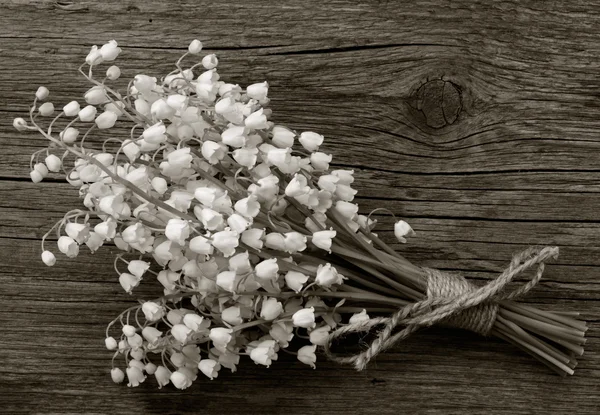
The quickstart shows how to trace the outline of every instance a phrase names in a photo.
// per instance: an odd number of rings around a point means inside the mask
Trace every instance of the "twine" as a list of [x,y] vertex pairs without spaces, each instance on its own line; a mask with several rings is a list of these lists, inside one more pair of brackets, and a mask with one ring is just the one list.
[[[378,317],[340,327],[330,334],[324,347],[327,357],[336,362],[346,364],[353,364],[358,371],[365,369],[370,360],[393,345],[405,339],[422,327],[428,327],[438,323],[443,323],[453,327],[467,329],[487,337],[495,323],[499,301],[515,299],[530,291],[541,279],[545,266],[544,261],[558,256],[559,247],[547,247],[541,248],[531,247],[514,255],[510,264],[498,277],[480,288],[475,287],[459,275],[446,273],[435,269],[423,268],[427,278],[427,297],[423,300],[404,306],[389,317]],[[366,351],[351,356],[341,356],[331,351],[333,341],[352,333],[368,333],[373,327],[383,325],[383,327]],[[535,275],[527,282],[505,293],[504,288],[518,275],[538,263]],[[405,327],[394,334],[396,326]]]

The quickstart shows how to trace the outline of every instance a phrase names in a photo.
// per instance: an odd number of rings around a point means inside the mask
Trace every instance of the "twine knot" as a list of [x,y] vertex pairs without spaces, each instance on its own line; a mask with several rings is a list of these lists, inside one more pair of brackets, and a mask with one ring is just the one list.
[[[368,320],[339,327],[331,333],[324,347],[327,357],[339,363],[353,364],[357,370],[363,370],[373,358],[393,345],[405,339],[421,328],[440,323],[453,327],[467,329],[485,336],[488,335],[495,323],[499,301],[515,299],[530,291],[541,279],[545,266],[545,260],[558,257],[559,247],[547,247],[541,248],[531,247],[514,255],[509,265],[498,277],[482,287],[475,287],[460,275],[446,273],[434,269],[424,268],[427,282],[427,297],[423,300],[404,306],[389,317],[375,317]],[[341,356],[332,352],[331,347],[334,340],[345,336],[350,333],[369,332],[374,326],[384,326],[366,350],[355,355]],[[535,275],[528,281],[510,291],[505,292],[504,288],[518,275],[536,264],[538,265]],[[399,326],[404,327],[396,333],[393,331]]]

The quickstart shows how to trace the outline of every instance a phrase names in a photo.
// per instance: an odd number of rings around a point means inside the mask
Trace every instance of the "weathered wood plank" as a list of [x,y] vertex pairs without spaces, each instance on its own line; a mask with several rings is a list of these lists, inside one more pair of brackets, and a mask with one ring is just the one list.
[[[73,2],[0,0],[0,116],[8,122],[0,123],[0,185],[0,261],[0,328],[0,392],[5,413],[304,413],[509,413],[598,413],[600,289],[597,203],[600,173],[595,156],[600,146],[598,117],[600,4],[583,0],[563,4],[524,2],[473,5],[469,2],[420,1],[402,5],[392,2],[277,2],[135,1]],[[41,82],[49,86],[55,103],[61,105],[87,89],[75,71],[89,46],[115,37],[126,50],[119,64],[126,78],[150,67],[156,74],[165,73],[193,37],[202,38],[208,50],[219,54],[222,77],[244,84],[268,79],[276,122],[324,133],[338,166],[356,169],[362,213],[383,205],[410,221],[419,234],[408,245],[393,245],[417,263],[457,271],[480,280],[493,278],[514,252],[530,244],[558,244],[562,256],[547,267],[544,280],[525,300],[549,309],[579,310],[591,323],[589,341],[575,377],[562,380],[508,345],[434,327],[381,356],[369,371],[360,373],[325,362],[314,372],[286,357],[269,371],[245,363],[237,374],[222,374],[218,381],[197,384],[191,391],[155,390],[151,381],[136,391],[114,385],[108,379],[109,357],[102,347],[104,324],[139,297],[153,296],[157,287],[147,280],[131,298],[122,292],[111,267],[113,249],[58,262],[52,269],[41,266],[37,240],[61,213],[79,204],[75,189],[63,183],[27,183],[29,154],[46,146],[42,138],[15,133],[8,121],[26,110],[33,92]],[[392,241],[390,216],[378,215],[382,238]]]

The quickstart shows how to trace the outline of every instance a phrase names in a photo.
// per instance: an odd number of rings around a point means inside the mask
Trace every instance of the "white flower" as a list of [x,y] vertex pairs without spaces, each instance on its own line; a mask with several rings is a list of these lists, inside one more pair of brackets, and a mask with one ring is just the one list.
[[167,224],[165,230],[165,236],[169,239],[181,245],[185,245],[185,241],[189,236],[191,231],[188,220],[174,219],[170,219]]
[[55,265],[56,261],[56,259],[55,255],[51,252],[46,250],[47,251],[43,251],[41,256],[43,261],[45,265],[50,266],[51,266]]
[[91,232],[90,231],[89,236],[85,242],[86,246],[89,248],[92,253],[96,251],[102,246],[104,242],[104,238],[100,235],[95,232]]
[[[140,260],[131,260],[128,265],[128,271],[135,276],[141,278],[145,272],[149,269],[150,265],[148,262]],[[151,303],[154,304],[156,303]]]
[[400,242],[405,243],[407,242],[406,237],[409,236],[413,236],[416,234],[415,233],[411,226],[406,222],[402,220],[396,222],[394,228],[394,233],[396,237]]
[[242,126],[231,126],[221,133],[222,142],[227,145],[236,148],[243,147],[246,143],[247,138],[246,133],[246,128]]
[[178,273],[171,270],[161,270],[157,276],[157,280],[162,284],[165,289],[170,290],[176,290],[176,283],[180,280],[180,276]]
[[354,204],[344,201],[338,200],[336,203],[334,208],[345,218],[350,220],[354,220],[357,214],[358,210],[358,205]]
[[365,309],[363,309],[360,313],[356,313],[351,316],[348,323],[353,324],[365,322],[370,320],[370,318]]
[[37,90],[35,94],[35,95],[37,99],[42,101],[46,99],[49,95],[49,89],[43,86],[40,86]]
[[203,57],[201,63],[203,67],[209,70],[215,68],[218,64],[218,60],[215,54],[211,54]]
[[327,251],[331,253],[332,240],[336,235],[336,231],[332,230],[321,230],[323,231],[314,232],[311,241],[317,247]]
[[270,148],[267,153],[267,158],[268,162],[278,167],[280,167],[290,163],[291,161],[291,148]]
[[293,178],[285,188],[285,192],[286,196],[295,197],[303,195],[309,192],[311,189],[308,185],[307,178],[302,174],[295,174]]
[[150,143],[162,143],[167,140],[166,133],[166,128],[162,121],[157,123],[144,130],[142,134],[144,140]]
[[166,100],[161,98],[153,102],[151,106],[150,112],[153,118],[160,120],[171,118],[177,111],[168,105]]
[[188,104],[188,102],[189,98],[185,95],[179,94],[172,94],[167,97],[166,102],[169,107],[176,111],[184,111]]
[[268,84],[265,80],[265,82],[257,83],[249,85],[246,90],[246,93],[249,97],[258,101],[262,104],[267,100],[268,88]]
[[143,338],[149,343],[153,345],[157,344],[159,340],[163,333],[154,327],[150,326],[147,326],[143,328],[142,333]]
[[87,91],[84,95],[85,101],[90,105],[100,105],[109,102],[108,96],[106,95],[106,91],[104,86],[94,86]]
[[154,374],[155,377],[157,381],[159,389],[166,385],[170,382],[170,377],[171,373],[166,367],[161,365],[162,366],[158,366]]
[[287,348],[294,335],[293,332],[293,324],[289,321],[279,321],[272,324],[270,329],[269,334],[282,348]]
[[30,177],[33,183],[38,183],[42,181],[44,177],[39,171],[35,169],[30,172]]
[[286,251],[285,239],[284,235],[280,233],[274,232],[270,232],[272,233],[267,234],[265,238],[265,246],[272,249],[277,250]]
[[323,136],[314,132],[302,132],[299,138],[299,141],[301,144],[307,151],[312,152],[318,150],[318,147],[322,144],[324,140]]
[[218,212],[209,208],[205,208],[200,210],[200,214],[198,218],[201,220],[205,228],[209,230],[213,230],[222,229],[224,222],[223,216]]
[[265,230],[257,228],[252,228],[244,231],[241,236],[241,241],[246,245],[257,250],[261,250],[264,243],[262,239],[265,234]]
[[223,271],[216,276],[216,285],[220,287],[229,292],[234,292],[238,281],[237,277],[237,273],[234,271]]
[[128,293],[131,294],[133,288],[137,287],[142,279],[128,273],[121,273],[119,277],[119,281],[124,290]]
[[218,372],[222,366],[217,361],[210,359],[202,359],[198,364],[198,369],[204,374],[211,380],[218,377]]
[[114,220],[108,220],[97,224],[94,228],[94,232],[100,235],[106,239],[113,239],[116,235],[116,230],[117,222]]
[[269,367],[273,360],[277,360],[278,357],[276,351],[277,343],[273,340],[264,340],[251,350],[250,355],[251,359],[257,364],[260,364]]
[[175,324],[171,329],[171,333],[174,338],[183,345],[188,341],[191,334],[192,334],[192,330],[189,329],[186,325],[182,324]]
[[226,146],[222,143],[218,143],[213,141],[205,141],[202,145],[201,152],[204,158],[211,164],[216,164],[226,156],[227,150]]
[[242,323],[243,321],[240,308],[237,306],[232,306],[223,310],[221,314],[221,318],[227,323],[233,325],[237,325]]
[[328,263],[324,265],[320,264],[317,269],[317,273],[315,281],[318,285],[325,287],[329,287],[334,284],[342,284],[344,277],[340,274],[339,274],[335,268],[331,266],[332,265]]
[[299,327],[308,328],[312,328],[316,326],[315,321],[314,306],[309,308],[304,308],[295,312],[292,316],[292,321],[294,326]]
[[119,383],[123,382],[125,375],[123,371],[119,368],[114,368],[112,369],[111,370],[111,377],[113,381],[114,382],[118,384]]
[[91,66],[93,65],[102,63],[103,60],[100,51],[96,45],[93,45],[85,60],[87,64]]
[[67,235],[73,239],[79,244],[83,243],[89,236],[90,232],[88,224],[84,224],[69,222],[65,227],[65,231]]
[[190,377],[190,373],[184,368],[180,368],[176,371],[171,373],[170,380],[177,389],[183,390],[191,386],[192,382],[192,378]]
[[326,344],[331,328],[328,324],[324,326],[320,327],[313,330],[309,333],[309,338],[311,343],[315,345],[322,346]]
[[316,363],[316,355],[315,353],[316,349],[316,345],[308,345],[300,348],[298,351],[297,357],[299,361],[310,366],[314,369],[316,368],[315,361]]
[[199,54],[201,51],[203,46],[201,41],[197,39],[195,39],[189,44],[188,48],[188,52],[191,54]]
[[150,322],[155,322],[161,319],[165,315],[165,311],[163,307],[155,302],[147,301],[142,304],[142,310],[144,314],[146,319]]
[[232,156],[236,162],[245,167],[250,168],[254,167],[257,161],[258,149],[256,148],[240,148],[242,149],[237,149],[233,151]]
[[235,248],[237,248],[239,244],[239,236],[236,232],[228,230],[217,232],[212,236],[212,245],[220,251],[222,252],[225,257],[232,256],[235,252]]
[[245,119],[245,123],[246,127],[253,129],[264,129],[268,127],[268,123],[267,118],[264,114],[262,108],[256,111],[251,114]]
[[276,258],[271,258],[262,261],[255,266],[255,276],[261,280],[273,280],[277,279],[279,268]]
[[41,116],[49,116],[53,114],[54,110],[54,105],[50,102],[46,102],[39,107],[38,110]]
[[227,218],[227,223],[231,230],[236,232],[240,234],[248,228],[251,224],[251,222],[240,214],[234,213]]
[[272,141],[275,146],[282,148],[287,148],[292,147],[294,143],[295,133],[283,126],[275,125],[272,130]]
[[62,236],[57,240],[58,249],[69,258],[73,258],[77,256],[79,252],[79,247],[75,240],[70,237],[66,236]]
[[221,327],[217,327],[210,330],[209,338],[213,343],[214,347],[219,350],[225,352],[227,346],[232,339],[233,330],[228,328]]
[[325,175],[323,175],[319,177],[317,184],[321,189],[326,190],[332,193],[335,193],[336,188],[339,181],[339,177],[329,174]]
[[306,249],[306,245],[307,237],[301,233],[293,231],[294,232],[289,232],[285,233],[284,244],[286,252],[293,253],[304,251]]
[[302,290],[304,284],[308,281],[309,277],[301,272],[291,270],[287,272],[285,276],[285,282],[288,287],[294,291],[298,293]]
[[152,375],[156,372],[157,368],[157,366],[151,362],[148,362],[144,367],[144,369],[148,375]]
[[338,184],[336,187],[335,192],[336,196],[345,201],[352,201],[357,192],[357,190],[351,188],[350,186],[342,184]]
[[310,161],[315,170],[320,171],[327,171],[329,168],[329,164],[332,160],[332,155],[321,152],[313,152],[310,156]]
[[118,116],[113,112],[109,111],[105,111],[97,117],[96,116],[95,122],[98,128],[101,129],[105,129],[112,128],[115,124],[117,120]]
[[246,251],[233,256],[228,260],[229,270],[234,271],[238,275],[244,274],[251,271],[252,267],[250,263],[249,256],[248,252]]
[[139,384],[144,382],[146,378],[141,369],[137,367],[129,367],[126,369],[128,381],[128,386],[131,387],[135,387],[139,386]]
[[78,102],[76,101],[72,101],[63,107],[63,111],[67,117],[73,117],[77,116],[80,110],[80,106]]
[[115,40],[111,40],[100,48],[100,53],[104,61],[114,61],[121,51],[121,50],[122,49],[117,46],[117,42]]
[[204,255],[212,255],[214,249],[209,239],[208,239],[203,236],[199,235],[191,239],[189,243],[189,249],[193,252]]
[[263,299],[260,315],[261,318],[267,320],[273,320],[279,316],[283,311],[283,305],[276,298],[272,297],[264,300]]
[[172,152],[167,155],[167,159],[169,164],[173,166],[181,169],[185,169],[190,168],[193,158],[190,153],[190,149],[188,146],[183,148],[179,149]]
[[166,191],[168,187],[167,182],[165,179],[157,176],[158,177],[154,177],[151,181],[151,187],[161,195],[163,195]]
[[206,329],[210,325],[210,321],[203,319],[205,318],[194,313],[187,313],[183,318],[183,324],[193,331],[195,332]]
[[250,195],[247,197],[239,200],[235,203],[234,208],[237,212],[246,217],[251,218],[255,217],[259,214],[260,210],[260,204],[257,199],[255,195]]

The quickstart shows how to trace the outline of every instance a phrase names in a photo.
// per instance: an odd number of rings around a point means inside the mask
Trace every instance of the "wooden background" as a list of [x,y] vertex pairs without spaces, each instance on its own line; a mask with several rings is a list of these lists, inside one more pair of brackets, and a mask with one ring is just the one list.
[[[0,413],[146,414],[343,414],[484,413],[597,414],[600,410],[600,247],[598,235],[600,228],[600,2],[584,1],[557,2],[381,1],[188,1],[0,1],[0,404]],[[135,299],[124,294],[113,272],[108,249],[59,262],[51,269],[41,265],[38,239],[66,211],[79,203],[75,189],[57,179],[34,185],[28,179],[29,154],[45,145],[41,137],[19,134],[11,128],[12,117],[23,116],[38,84],[48,85],[54,102],[61,106],[87,88],[75,71],[91,45],[114,39],[125,49],[119,64],[128,78],[143,70],[164,75],[192,38],[198,38],[221,59],[221,77],[243,84],[269,80],[275,120],[297,128],[323,132],[337,167],[355,168],[362,213],[383,205],[409,221],[419,234],[400,250],[419,264],[464,272],[477,280],[495,277],[513,253],[531,244],[557,244],[562,256],[548,267],[543,281],[525,300],[547,309],[579,310],[590,323],[588,346],[574,377],[561,378],[509,345],[462,332],[431,328],[382,356],[364,373],[323,361],[315,371],[286,357],[268,370],[245,361],[237,374],[223,372],[217,381],[201,380],[183,393],[171,387],[156,390],[154,379],[133,390],[109,381],[110,354],[103,349],[104,325]],[[381,235],[390,242],[390,217],[381,216]]]

